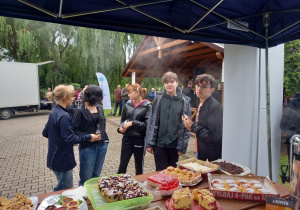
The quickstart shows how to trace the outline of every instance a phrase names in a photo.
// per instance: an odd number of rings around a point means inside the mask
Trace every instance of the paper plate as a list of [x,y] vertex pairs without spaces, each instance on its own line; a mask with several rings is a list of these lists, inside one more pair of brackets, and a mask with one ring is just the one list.
[[[59,201],[60,197],[60,195],[52,195],[47,197],[46,197],[39,206],[38,210],[45,210],[48,206],[53,205],[55,205],[57,207],[61,207],[63,206],[56,203]],[[80,199],[83,201],[79,206],[80,209],[83,210],[88,210],[88,208],[87,204],[84,199]],[[73,198],[75,201],[75,197],[70,195],[69,197]]]

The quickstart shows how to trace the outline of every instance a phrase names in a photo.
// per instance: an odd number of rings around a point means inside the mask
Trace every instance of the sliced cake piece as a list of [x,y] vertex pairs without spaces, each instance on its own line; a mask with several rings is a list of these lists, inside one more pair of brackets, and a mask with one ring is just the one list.
[[202,201],[203,200],[202,197],[207,195],[212,196],[214,195],[208,190],[206,189],[200,189],[202,190],[198,189],[194,189],[192,192],[193,196],[193,200],[198,201],[199,197],[198,199],[199,194]]
[[191,206],[192,199],[192,195],[188,187],[187,188],[183,188],[175,191],[173,195],[171,200],[172,206],[175,209],[189,209]]
[[208,210],[213,210],[217,209],[216,201],[214,197],[207,195],[205,195],[201,194],[203,195],[198,195],[198,200],[200,208],[201,207],[203,207]]

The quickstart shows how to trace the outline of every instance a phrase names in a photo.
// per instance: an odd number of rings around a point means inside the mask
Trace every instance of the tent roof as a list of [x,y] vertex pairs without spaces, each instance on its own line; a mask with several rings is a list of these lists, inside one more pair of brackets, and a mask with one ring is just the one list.
[[213,43],[196,42],[184,40],[178,40],[167,38],[154,37],[150,36],[145,36],[142,40],[121,74],[124,77],[131,77],[132,72],[136,72],[136,76],[139,77],[136,83],[139,83],[144,77],[159,78],[167,71],[172,71],[178,74],[184,85],[188,80],[193,78],[193,73],[194,69],[199,67],[204,68],[206,73],[212,74],[215,78],[220,79],[221,76],[222,62],[224,55],[224,49],[222,45]]
[[[299,1],[295,0],[288,1],[284,0],[229,0],[225,1],[221,0],[150,0],[103,0],[99,1],[91,0],[67,0],[0,0],[0,16],[4,16],[65,24],[118,31],[172,38],[208,42],[239,44],[265,48],[267,39],[270,47],[292,40],[300,38],[300,6]],[[267,34],[265,25],[269,25]]]

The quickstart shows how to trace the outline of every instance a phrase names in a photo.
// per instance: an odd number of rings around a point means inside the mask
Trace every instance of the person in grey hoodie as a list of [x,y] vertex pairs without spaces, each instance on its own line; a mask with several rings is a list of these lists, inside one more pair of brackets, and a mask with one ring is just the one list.
[[190,131],[186,129],[182,120],[182,116],[191,116],[190,98],[182,94],[182,90],[178,86],[178,76],[172,72],[168,72],[163,75],[162,80],[165,88],[160,94],[159,91],[154,99],[149,119],[146,135],[146,148],[149,153],[154,154],[154,157],[157,171],[165,169],[169,166],[176,167],[176,162],[178,162],[179,155],[185,154],[187,149],[188,141],[190,137]]

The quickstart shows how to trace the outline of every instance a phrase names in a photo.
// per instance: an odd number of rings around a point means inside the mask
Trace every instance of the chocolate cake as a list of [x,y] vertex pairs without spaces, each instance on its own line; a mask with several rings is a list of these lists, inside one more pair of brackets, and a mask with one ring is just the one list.
[[235,175],[243,173],[245,171],[240,167],[238,166],[225,161],[221,162],[212,162],[215,164],[219,165],[223,171],[225,171],[233,175]]

